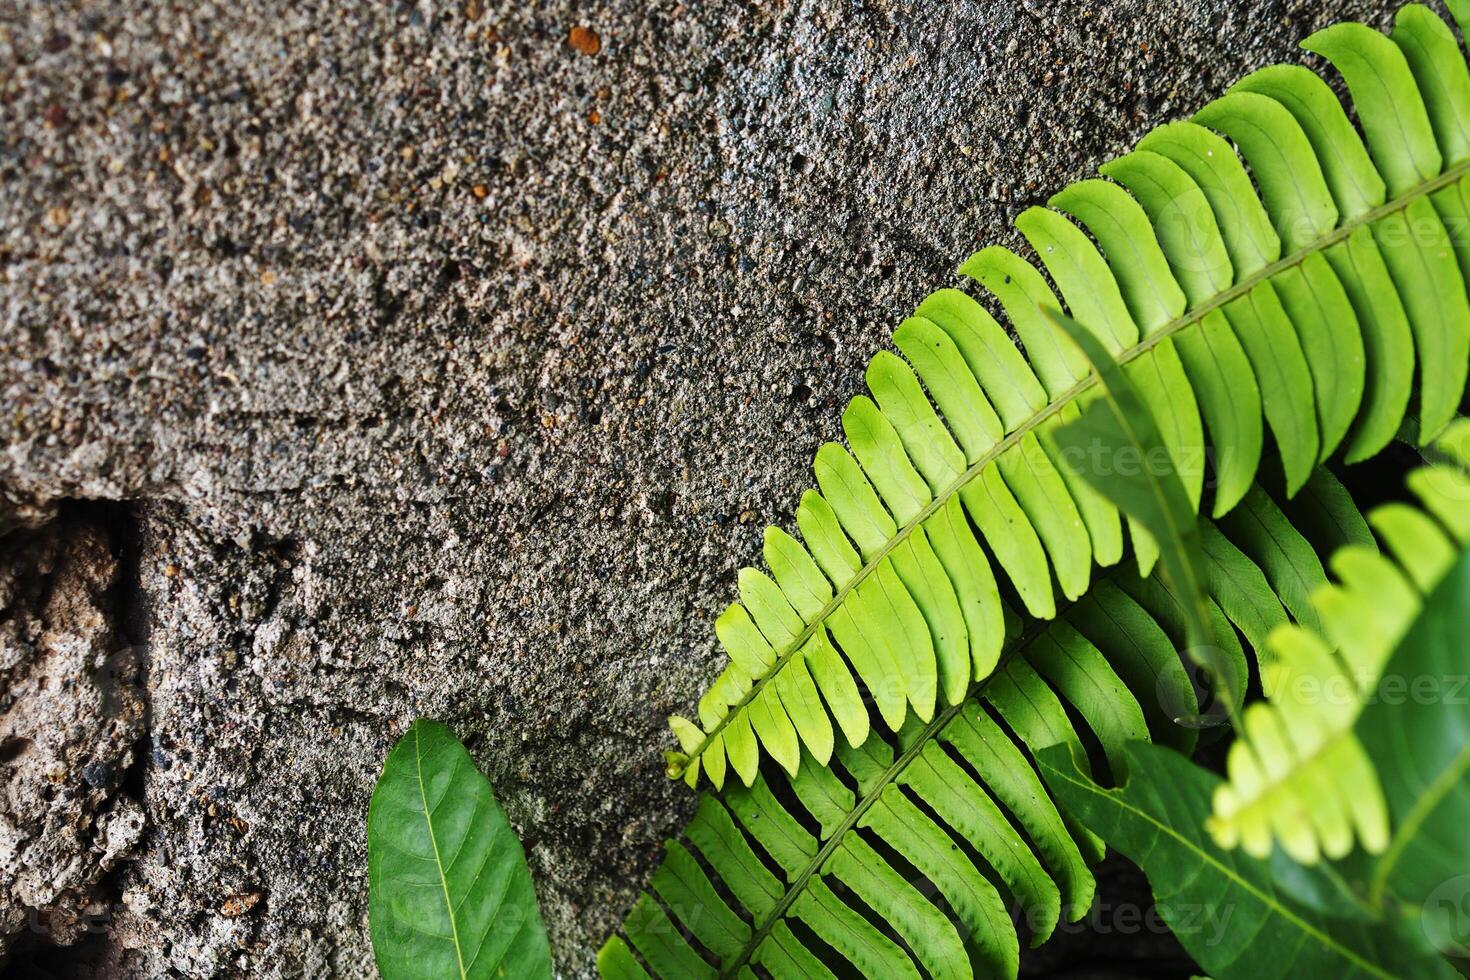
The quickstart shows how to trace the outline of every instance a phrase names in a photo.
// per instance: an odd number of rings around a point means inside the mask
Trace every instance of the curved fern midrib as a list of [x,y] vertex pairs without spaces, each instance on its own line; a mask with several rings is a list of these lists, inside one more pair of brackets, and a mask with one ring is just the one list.
[[[900,753],[868,792],[862,793],[853,808],[838,825],[801,872],[786,887],[785,892],[761,925],[756,928],[736,959],[718,975],[722,978],[735,978],[769,934],[774,925],[781,920],[812,877],[818,874],[826,861],[840,845],[847,832],[855,827],[862,816],[878,799],[881,794],[922,750],[972,699],[976,698],[1003,666],[1027,648],[1033,640],[1047,629],[1053,621],[1036,621],[1014,640],[992,674],[971,684],[962,700],[941,710],[918,734],[909,748]],[[1062,615],[1066,609],[1059,609],[1058,616]],[[1067,610],[1075,603],[1068,603]]]
[[[754,680],[751,688],[701,740],[681,766],[670,766],[668,775],[677,779],[697,760],[737,713],[746,707],[781,670],[838,608],[852,591],[877,569],[881,562],[919,526],[1002,455],[1039,426],[1097,384],[1096,375],[1089,373],[1023,422],[977,460],[894,534],[832,598],[780,655],[765,676]],[[1127,364],[1185,328],[1201,322],[1206,316],[1248,293],[1264,281],[1349,238],[1356,230],[1406,208],[1414,201],[1450,185],[1470,172],[1470,158],[1446,168],[1441,174],[1343,224],[1307,246],[1270,263],[1163,326],[1117,356],[1119,364]]]

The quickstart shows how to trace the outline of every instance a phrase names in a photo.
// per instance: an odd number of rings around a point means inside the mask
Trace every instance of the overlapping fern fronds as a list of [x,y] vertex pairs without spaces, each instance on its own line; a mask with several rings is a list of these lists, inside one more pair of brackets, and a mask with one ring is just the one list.
[[[1124,518],[1077,474],[1076,466],[1118,465],[1116,460],[1065,460],[1053,436],[1096,395],[1095,378],[1040,310],[1065,307],[1121,363],[1149,406],[1194,507],[1203,498],[1207,446],[1214,467],[1212,514],[1233,515],[1266,459],[1293,496],[1321,463],[1338,454],[1350,462],[1372,457],[1400,432],[1422,444],[1441,431],[1460,406],[1470,355],[1470,72],[1450,29],[1426,7],[1403,8],[1391,38],[1358,24],[1337,24],[1304,42],[1342,71],[1351,91],[1366,143],[1327,84],[1306,67],[1276,66],[1254,73],[1188,121],[1164,125],[1101,171],[1109,179],[1080,181],[1015,220],[1043,268],[1000,246],[976,252],[959,270],[1004,309],[1025,353],[979,301],[959,289],[939,289],[894,332],[898,354],[880,351],[866,371],[871,396],[854,398],[841,418],[848,445],[825,444],[814,461],[818,488],[805,493],[795,514],[801,540],[775,527],[765,532],[766,571],[742,569],[739,600],[718,618],[716,632],[731,661],[699,703],[698,721],[672,720],[682,751],[670,755],[670,774],[696,783],[701,768],[718,788],[731,768],[747,786],[755,780],[763,750],[793,774],[803,746],[825,764],[840,737],[857,746],[869,736],[868,698],[884,728],[899,731],[911,713],[925,723],[995,669],[1002,643],[1001,587],[1038,620],[1087,592],[1096,567],[1112,566],[1125,554]],[[1140,569],[1151,569],[1158,547],[1141,527],[1129,533]],[[1311,615],[1302,592],[1284,597]]]
[[[1186,638],[1180,605],[1161,582],[1120,567],[1104,573],[1088,595],[1049,620],[1023,620],[1004,609],[1009,632],[1000,666],[960,704],[942,709],[926,724],[913,717],[894,735],[875,732],[857,748],[839,742],[828,766],[804,750],[795,777],[778,768],[701,798],[699,814],[679,840],[668,842],[665,861],[622,929],[600,953],[599,967],[607,978],[741,976],[755,963],[775,977],[828,976],[833,952],[868,975],[1013,976],[1023,936],[1037,946],[1062,922],[1085,915],[1094,892],[1090,866],[1103,856],[1103,842],[1055,808],[1033,761],[1046,748],[1064,744],[1098,760],[1103,778],[1123,780],[1128,742],[1146,739],[1190,751],[1197,731],[1180,721],[1207,723],[1178,653]],[[1367,524],[1340,483],[1323,469],[1289,506],[1311,539],[1299,532],[1270,494],[1253,486],[1238,512],[1251,516],[1219,527],[1204,521],[1210,618],[1222,648],[1217,663],[1239,680],[1245,677],[1248,656],[1225,608],[1249,628],[1243,635],[1263,637],[1291,621],[1276,588],[1326,584],[1320,556],[1367,533]]]
[[[1453,698],[1454,690],[1442,689],[1453,677],[1384,677],[1389,656],[1412,625],[1424,602],[1470,542],[1470,479],[1453,466],[1433,466],[1412,472],[1408,483],[1428,513],[1402,503],[1384,504],[1367,517],[1385,544],[1387,554],[1355,544],[1338,549],[1329,562],[1338,581],[1318,586],[1309,596],[1318,623],[1281,625],[1267,639],[1273,656],[1261,675],[1272,697],[1246,710],[1242,735],[1231,747],[1227,769],[1229,781],[1217,789],[1209,829],[1221,847],[1241,846],[1255,857],[1267,857],[1275,841],[1296,861],[1312,865],[1322,857],[1342,859],[1359,843],[1370,855],[1384,852],[1390,841],[1389,809],[1375,769],[1353,728],[1369,699]],[[1470,467],[1470,422],[1458,421],[1440,442],[1460,465]]]
[[[1199,524],[1217,681],[1243,691],[1254,653],[1261,683],[1274,694],[1294,670],[1296,654],[1279,639],[1337,628],[1323,557],[1353,545],[1337,574],[1350,589],[1392,564],[1376,555],[1376,529],[1399,561],[1407,540],[1432,541],[1403,510],[1377,511],[1371,526],[1324,463],[1370,459],[1396,438],[1426,446],[1449,425],[1463,399],[1470,358],[1470,70],[1450,29],[1425,7],[1406,6],[1390,38],[1357,24],[1337,25],[1305,41],[1347,79],[1363,137],[1322,77],[1303,67],[1277,66],[1252,74],[1190,120],[1155,129],[1130,153],[1015,220],[1041,267],[999,246],[972,255],[959,270],[1007,315],[1009,331],[968,291],[943,288],[921,303],[867,368],[869,396],[855,398],[841,418],[848,445],[825,444],[795,518],[801,536],[766,530],[766,571],[741,570],[739,598],[715,623],[730,662],[699,704],[698,721],[671,720],[682,750],[669,755],[669,775],[715,786],[624,925],[598,957],[606,977],[825,976],[853,968],[869,976],[1015,976],[1022,934],[1035,944],[1086,909],[1101,841],[1058,811],[1036,774],[1035,753],[1065,743],[1121,779],[1127,741],[1143,738],[1190,751],[1203,706],[1178,651],[1190,642],[1182,602],[1151,575],[1159,545],[1094,486],[1100,468],[1150,464],[1107,451],[1079,460],[1076,424],[1102,392],[1088,361],[1043,311],[1064,308],[1120,366],[1159,434]],[[1248,745],[1268,778],[1281,770],[1261,722],[1247,722]],[[1027,913],[1019,934],[1006,912],[1015,905]]]
[[[804,750],[795,776],[779,770],[701,797],[698,814],[679,840],[667,842],[665,860],[623,927],[599,954],[599,969],[608,978],[743,976],[756,963],[774,977],[827,977],[826,947],[869,976],[919,977],[1015,976],[1021,940],[1011,914],[1018,911],[1032,946],[1045,941],[1063,918],[1074,922],[1090,908],[1095,884],[1089,867],[1104,855],[1102,841],[1057,811],[1034,768],[1034,754],[1053,745],[1099,748],[1108,775],[1122,780],[1128,741],[1155,740],[1189,750],[1196,733],[1176,720],[1195,711],[1195,695],[1176,652],[1185,632],[1179,607],[1159,583],[1117,569],[1057,617],[1021,631],[1020,617],[1007,616],[1012,632],[1002,664],[974,694],[924,723],[913,717],[893,736],[875,732],[856,748],[840,742],[828,766]],[[1272,624],[1288,621],[1257,563],[1214,530],[1219,579],[1234,582]],[[1234,668],[1244,673],[1245,656],[1218,605],[1210,607]],[[912,867],[938,891],[929,895],[898,867]],[[892,931],[879,928],[863,909],[871,909]],[[1275,509],[1263,493],[1258,505]]]

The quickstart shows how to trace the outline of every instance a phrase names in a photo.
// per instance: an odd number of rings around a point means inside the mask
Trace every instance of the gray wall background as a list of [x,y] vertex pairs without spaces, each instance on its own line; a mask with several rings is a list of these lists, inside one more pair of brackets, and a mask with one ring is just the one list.
[[[67,563],[20,561],[18,539],[57,550],[102,530],[92,561],[116,566],[90,593],[105,645],[137,644],[124,681],[147,707],[133,725],[97,725],[94,711],[64,698],[43,707],[60,755],[109,765],[95,783],[64,767],[51,798],[11,795],[9,817],[29,844],[0,857],[0,870],[61,849],[98,869],[47,902],[106,910],[87,954],[138,975],[369,976],[363,824],[376,769],[395,736],[418,714],[444,719],[465,737],[525,839],[560,965],[577,973],[630,902],[694,798],[661,774],[667,712],[687,712],[721,663],[709,624],[733,593],[733,570],[758,559],[761,526],[789,521],[817,445],[841,434],[836,417],[891,327],[978,245],[1015,241],[1008,218],[1125,149],[1152,125],[1189,113],[1250,68],[1291,57],[1298,38],[1345,15],[1385,24],[1390,8],[1364,0],[1166,0],[1147,3],[621,2],[566,4],[9,0],[0,7],[0,478],[13,535],[6,558],[13,593]],[[64,637],[87,629],[34,587],[27,621]],[[135,803],[143,825],[104,862],[100,827]],[[0,874],[0,922],[29,901]],[[3,704],[16,731],[40,708],[17,695]],[[568,45],[574,25],[599,35],[595,55]],[[13,770],[45,761],[35,746],[9,759]]]

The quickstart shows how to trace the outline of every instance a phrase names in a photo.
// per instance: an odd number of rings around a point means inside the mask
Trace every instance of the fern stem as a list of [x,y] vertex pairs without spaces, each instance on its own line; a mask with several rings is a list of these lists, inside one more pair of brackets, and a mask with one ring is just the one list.
[[1377,864],[1370,884],[1369,901],[1374,909],[1382,909],[1389,879],[1408,846],[1415,838],[1423,824],[1433,811],[1470,771],[1470,746],[1465,746],[1457,753],[1454,763],[1445,769],[1416,801],[1410,811],[1402,820],[1389,847]]
[[[907,523],[843,586],[782,653],[766,676],[755,680],[751,688],[704,737],[681,766],[668,768],[671,779],[681,777],[691,763],[699,758],[736,713],[744,709],[785,666],[789,660],[844,602],[849,594],[871,575],[883,560],[917,528],[1003,454],[1098,382],[1091,372],[1022,423],[975,462]],[[1132,361],[1180,331],[1200,323],[1209,314],[1252,291],[1258,285],[1349,238],[1358,229],[1404,209],[1414,201],[1451,185],[1470,172],[1470,158],[1448,168],[1436,177],[1338,227],[1310,244],[1273,262],[1167,324],[1117,356],[1120,365]]]
[[[813,875],[818,874],[825,861],[840,845],[846,833],[856,826],[861,817],[878,799],[881,794],[935,736],[973,699],[977,697],[994,676],[995,672],[985,678],[972,682],[962,701],[941,710],[924,727],[907,750],[903,751],[885,771],[870,792],[864,793],[854,807],[838,825],[801,872],[789,885],[766,919],[753,932],[739,956],[719,974],[721,978],[734,978],[802,891]],[[996,672],[1026,649],[1051,623],[1037,621],[1014,640],[997,665]],[[1076,603],[1068,603],[1067,610]]]

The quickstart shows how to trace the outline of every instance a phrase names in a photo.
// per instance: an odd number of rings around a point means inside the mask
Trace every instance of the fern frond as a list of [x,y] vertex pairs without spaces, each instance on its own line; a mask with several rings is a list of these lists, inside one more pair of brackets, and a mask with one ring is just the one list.
[[1231,746],[1227,763],[1228,781],[1217,789],[1208,829],[1220,847],[1240,846],[1257,858],[1268,856],[1274,839],[1295,861],[1308,864],[1346,856],[1357,842],[1369,853],[1381,853],[1389,844],[1388,806],[1372,763],[1353,729],[1368,699],[1411,695],[1380,690],[1388,658],[1416,618],[1424,602],[1470,541],[1470,479],[1454,466],[1432,465],[1412,472],[1408,481],[1424,510],[1395,502],[1373,509],[1367,520],[1384,545],[1383,553],[1358,543],[1344,544],[1329,561],[1337,581],[1318,586],[1309,597],[1319,621],[1312,628],[1302,623],[1278,626],[1267,641],[1274,655],[1261,674],[1270,699],[1247,708],[1241,737]]
[[[1030,757],[1045,746],[1099,744],[1115,777],[1121,779],[1126,741],[1151,738],[1143,704],[1155,700],[1154,665],[1176,654],[1164,627],[1119,591],[1113,602],[1142,630],[1110,631],[1079,606],[1015,639],[1003,664],[971,697],[938,711],[927,724],[912,718],[893,738],[874,735],[857,747],[839,745],[829,766],[804,751],[795,777],[778,771],[700,798],[699,813],[678,841],[669,841],[664,862],[623,928],[599,954],[599,968],[610,977],[668,977],[733,976],[758,963],[775,975],[832,976],[822,961],[828,946],[866,975],[919,976],[915,962],[934,977],[1014,976],[1020,947],[1007,900],[1023,908],[1033,945],[1046,940],[1064,914],[1073,921],[1089,909],[1095,884],[1088,866],[1103,856],[1102,842],[1058,812],[1042,785]],[[938,890],[930,897],[894,863],[907,863]],[[862,909],[875,911],[893,932],[877,928]],[[1154,719],[1161,734],[1177,727],[1168,716]],[[1120,674],[1130,674],[1143,682],[1131,689]]]
[[[1034,620],[1022,634],[1018,615],[1002,609],[1011,631],[999,667],[960,704],[942,709],[926,725],[911,717],[894,736],[875,734],[855,748],[840,742],[827,766],[802,749],[796,776],[768,766],[747,787],[738,782],[701,798],[697,817],[666,849],[665,860],[623,927],[598,954],[603,977],[736,977],[758,964],[773,976],[834,976],[854,967],[865,975],[1014,976],[1021,943],[1042,944],[1058,925],[1086,914],[1093,892],[1091,865],[1103,857],[1103,842],[1057,807],[1039,777],[1036,756],[1051,746],[1066,745],[1077,764],[1114,783],[1128,779],[1128,742],[1145,739],[1191,750],[1194,732],[1178,723],[1195,705],[1179,656],[1187,628],[1179,601],[1160,580],[1115,568],[1051,621]],[[1307,533],[1282,523],[1287,542],[1202,525],[1213,631],[1243,688],[1248,662],[1220,600],[1252,612],[1278,649],[1278,658],[1258,665],[1279,687],[1290,681],[1296,655],[1275,641],[1311,633],[1292,623],[1264,568],[1243,548],[1301,568],[1277,570],[1277,581],[1322,578],[1310,592],[1314,601],[1345,585],[1327,582],[1319,556],[1371,525],[1417,589],[1430,588],[1434,564],[1453,552],[1441,527],[1454,522],[1470,538],[1470,480],[1446,465],[1416,470],[1409,483],[1434,517],[1402,504],[1383,505],[1365,519],[1327,469],[1290,504]],[[1330,562],[1344,584],[1383,590],[1384,578],[1360,571],[1380,561],[1373,543],[1356,542],[1349,563]],[[1469,423],[1457,423],[1436,446],[1470,445]],[[1280,515],[1274,499],[1252,487],[1253,511]],[[1273,733],[1248,720],[1257,744],[1267,744]],[[1355,609],[1365,603],[1351,594],[1338,607]],[[1018,930],[1010,913],[1019,910],[1027,926]]]
[[[1189,628],[1182,604],[1163,582],[1120,567],[1104,574],[1084,598],[1022,629],[1020,615],[1002,608],[1009,635],[999,665],[958,704],[941,708],[927,724],[911,715],[894,735],[875,733],[855,747],[839,741],[827,763],[801,748],[796,775],[771,766],[701,798],[698,814],[679,839],[667,843],[665,860],[623,927],[598,956],[605,978],[739,976],[756,963],[775,976],[830,976],[843,971],[834,954],[865,975],[1014,976],[1021,939],[1039,946],[1062,921],[1075,921],[1090,908],[1094,885],[1090,867],[1104,856],[1102,841],[1057,808],[1038,776],[1035,755],[1050,746],[1067,745],[1081,764],[1116,782],[1127,778],[1127,743],[1144,739],[1191,751],[1200,722],[1197,695],[1179,655]],[[1226,534],[1206,521],[1205,575],[1212,632],[1221,646],[1218,665],[1243,690],[1250,668],[1224,604],[1248,611],[1265,633],[1290,622],[1263,569]],[[1345,518],[1346,493],[1324,469],[1315,494],[1297,498],[1319,528]],[[1009,914],[1018,909],[1026,925],[1019,933]],[[1263,492],[1260,507],[1276,507]]]
[[[1065,460],[1054,434],[1098,395],[1095,376],[1040,313],[1041,306],[1068,310],[1122,366],[1152,413],[1191,503],[1235,525],[1293,614],[1314,626],[1317,614],[1305,597],[1321,572],[1277,539],[1279,509],[1257,506],[1250,490],[1273,438],[1289,499],[1331,458],[1367,460],[1401,432],[1425,444],[1449,424],[1464,393],[1470,353],[1470,234],[1470,72],[1450,29],[1425,7],[1409,5],[1390,38],[1355,23],[1320,31],[1303,45],[1327,58],[1347,79],[1366,143],[1325,81],[1306,68],[1278,66],[1252,74],[1193,118],[1155,129],[1130,153],[1016,219],[1041,268],[998,246],[976,252],[959,271],[1003,307],[1021,348],[980,301],[955,288],[928,296],[868,367],[868,389],[842,413],[847,445],[825,444],[815,457],[816,484],[796,509],[800,540],[776,528],[766,530],[766,571],[741,571],[739,598],[715,624],[730,662],[699,703],[698,721],[674,721],[682,751],[670,755],[669,773],[696,785],[701,767],[718,788],[731,768],[750,786],[764,751],[795,774],[803,747],[824,764],[840,740],[860,746],[871,731],[865,696],[888,731],[935,718],[996,669],[1003,642],[1001,583],[1033,618],[1046,619],[1088,591],[1094,568],[1115,565],[1125,553],[1120,515],[1071,465],[1115,465],[1117,460]],[[1248,590],[1223,589],[1215,600],[1248,637],[1262,629]],[[1145,574],[1159,554],[1144,529],[1129,527],[1134,556]],[[1204,490],[1206,436],[1216,462],[1213,498]]]

